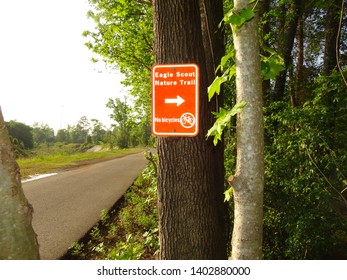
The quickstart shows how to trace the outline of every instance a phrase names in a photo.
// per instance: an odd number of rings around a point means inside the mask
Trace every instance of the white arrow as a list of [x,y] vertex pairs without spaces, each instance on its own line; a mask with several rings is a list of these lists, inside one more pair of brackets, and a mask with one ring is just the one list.
[[175,104],[176,102],[177,106],[179,106],[186,101],[178,95],[177,94],[177,98],[169,98],[165,99],[165,103],[168,104]]

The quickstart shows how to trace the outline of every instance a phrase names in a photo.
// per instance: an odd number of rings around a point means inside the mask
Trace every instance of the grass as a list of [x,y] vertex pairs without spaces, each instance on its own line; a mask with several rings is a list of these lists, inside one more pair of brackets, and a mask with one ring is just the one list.
[[79,242],[75,242],[70,248],[68,252],[62,259],[93,260],[142,260],[157,259],[159,250],[158,224],[157,201],[157,197],[156,186],[153,167],[149,164],[121,200],[109,211],[103,210],[100,215],[100,220]]
[[22,158],[16,159],[19,165],[21,170],[21,176],[23,180],[31,175],[51,173],[62,169],[66,169],[97,162],[112,159],[119,157],[144,151],[145,149],[135,148],[133,149],[120,149],[108,151],[92,152],[82,152],[72,153],[62,150],[58,154],[56,150],[57,149],[53,149],[53,154],[51,154],[44,149],[44,151],[40,150],[36,151],[36,155],[28,158]]

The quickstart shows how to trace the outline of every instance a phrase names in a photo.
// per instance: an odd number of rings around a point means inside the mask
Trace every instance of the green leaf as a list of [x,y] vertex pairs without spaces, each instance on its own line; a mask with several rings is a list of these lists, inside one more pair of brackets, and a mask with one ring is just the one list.
[[279,73],[285,69],[283,60],[280,56],[276,55],[271,55],[273,56],[267,57],[261,56],[261,69],[262,75],[265,80],[274,79],[276,78]]
[[224,18],[224,22],[227,24],[231,24],[237,27],[241,27],[245,22],[249,21],[254,18],[254,14],[255,15],[253,10],[249,8],[245,8],[241,10],[237,12],[236,13],[233,9],[228,12]]
[[264,51],[265,51],[271,54],[272,55],[278,55],[277,51],[270,47],[265,45],[266,46],[263,46]]
[[214,140],[213,141],[214,145],[217,145],[218,141],[221,140],[222,135],[225,127],[230,124],[231,118],[233,116],[242,111],[242,109],[246,106],[247,102],[246,101],[242,101],[238,103],[229,111],[228,111],[221,107],[219,112],[217,113],[218,112],[212,113],[216,116],[216,120],[212,128],[209,129],[207,133],[207,137],[213,136]]
[[221,26],[224,20],[225,24],[231,16],[232,16],[234,12],[233,8],[231,8],[225,15],[222,21],[219,23],[218,28],[221,28]]
[[231,51],[227,54],[221,58],[221,61],[217,68],[216,67],[215,73],[217,73],[219,69],[222,69],[222,72],[224,67],[230,59],[234,57],[234,50],[233,50]]
[[234,189],[230,188],[224,192],[225,197],[224,202],[229,201],[231,198],[233,194],[233,190]]
[[217,76],[210,86],[208,88],[208,95],[209,101],[211,100],[215,93],[219,94],[220,92],[221,87],[222,83],[223,83],[227,81],[227,79],[224,74],[222,77]]
[[220,64],[222,67],[226,65],[225,64],[229,61],[228,60],[234,56],[234,52],[233,51],[228,54],[222,57],[221,60]]
[[230,79],[234,76],[236,75],[236,65],[235,64],[231,66],[229,70],[230,70],[229,73],[229,79]]

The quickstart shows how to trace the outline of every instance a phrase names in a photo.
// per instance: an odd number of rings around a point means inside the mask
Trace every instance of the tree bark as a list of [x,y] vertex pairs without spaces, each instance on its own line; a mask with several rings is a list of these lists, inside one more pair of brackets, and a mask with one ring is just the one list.
[[[256,17],[236,30],[233,34],[235,53],[236,75],[236,86],[237,102],[247,101],[247,105],[237,117],[237,155],[236,172],[234,177],[228,180],[233,187],[234,207],[234,225],[232,239],[232,259],[262,259],[263,198],[264,174],[264,139],[262,105],[262,80],[261,76],[258,34],[258,17]],[[247,7],[251,7],[248,0],[234,0],[234,7],[236,12]]]
[[[262,55],[266,55],[266,53],[263,48],[269,45],[268,41],[267,36],[271,31],[269,22],[266,19],[264,24],[260,25],[260,34],[259,38],[260,42],[260,51]],[[262,85],[262,91],[264,96],[264,100],[266,104],[271,102],[271,95],[270,97],[271,88],[270,79],[266,80],[263,80]],[[265,0],[260,2],[259,3],[259,13],[260,21],[262,21],[263,17],[266,16],[270,9],[270,0]]]
[[303,14],[301,14],[299,20],[298,19],[297,34],[297,66],[295,76],[295,82],[294,91],[291,96],[291,105],[294,107],[300,106],[304,103],[305,99],[303,95],[302,87],[303,83],[303,78],[304,56],[304,21]]
[[[323,59],[324,62],[323,67],[323,75],[329,75],[334,68],[336,67],[337,63],[336,40],[338,40],[341,38],[337,38],[339,26],[339,5],[333,0],[327,11],[326,17],[325,34],[324,56]],[[339,42],[338,45],[339,47]]]
[[286,69],[278,74],[275,85],[274,90],[274,95],[272,101],[283,101],[285,94],[285,90],[287,73],[288,69],[292,62],[292,52],[295,38],[296,34],[297,26],[302,4],[300,0],[292,0],[289,7],[287,11],[283,5],[284,19],[279,31],[279,52],[283,57]]
[[39,259],[39,248],[36,235],[32,227],[32,214],[33,210],[24,195],[21,184],[19,167],[15,160],[5,123],[0,109],[0,259],[10,259],[14,260],[25,259]]
[[[215,148],[211,140],[206,141],[205,135],[214,122],[211,112],[216,110],[216,100],[208,103],[207,88],[212,79],[210,73],[215,70],[210,61],[219,61],[220,51],[214,53],[215,45],[215,39],[209,36],[203,39],[202,29],[212,25],[212,20],[202,28],[200,10],[202,3],[198,0],[187,1],[183,0],[154,0],[153,4],[154,26],[154,46],[155,60],[157,64],[196,63],[200,69],[200,133],[195,137],[158,137],[157,142],[159,159],[158,170],[159,229],[160,233],[161,259],[226,259],[225,214],[225,208],[223,204],[223,176],[224,172],[223,165],[222,143]],[[222,10],[221,0],[214,4],[209,0],[205,2],[207,16],[212,15],[209,7],[215,5]],[[209,30],[212,35],[218,30],[214,29]],[[206,63],[208,55],[210,63]]]

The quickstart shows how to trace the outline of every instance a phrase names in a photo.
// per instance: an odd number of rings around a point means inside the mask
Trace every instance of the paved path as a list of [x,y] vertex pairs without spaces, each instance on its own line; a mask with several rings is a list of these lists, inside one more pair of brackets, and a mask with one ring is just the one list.
[[100,218],[100,213],[102,209],[110,209],[114,204],[125,192],[146,165],[147,162],[142,153],[141,153],[86,166],[57,174],[57,175],[25,183],[23,185],[24,192],[27,198],[34,208],[33,225],[35,231],[38,235],[38,239],[40,246],[41,259],[56,259],[62,256],[68,249],[72,243],[80,239]]

